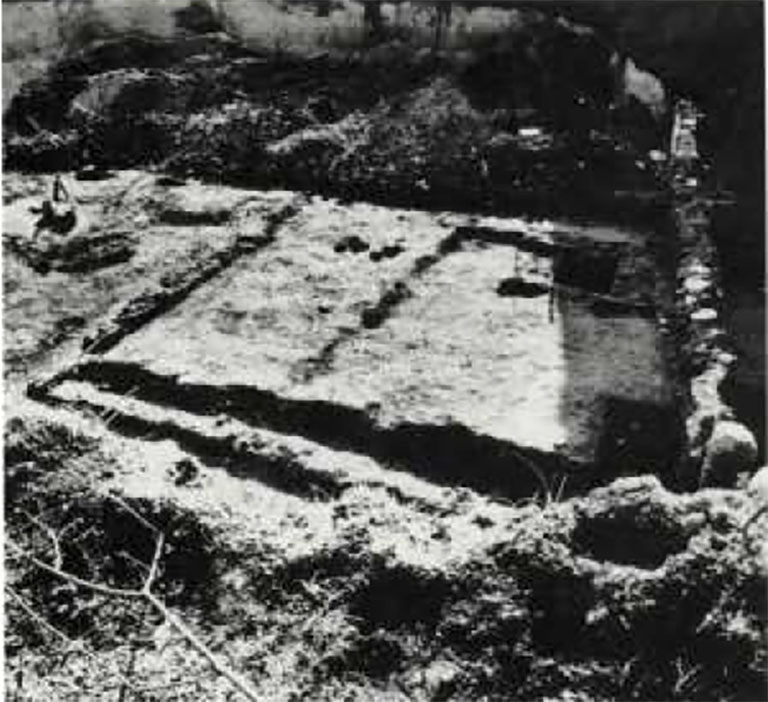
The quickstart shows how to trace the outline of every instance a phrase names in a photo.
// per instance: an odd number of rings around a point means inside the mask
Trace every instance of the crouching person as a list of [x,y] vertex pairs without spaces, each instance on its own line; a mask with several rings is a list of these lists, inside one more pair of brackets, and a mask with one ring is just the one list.
[[40,208],[35,208],[35,212],[40,213],[40,217],[35,224],[35,229],[33,235],[34,242],[42,231],[47,230],[60,235],[66,235],[74,229],[77,223],[77,217],[75,207],[66,188],[63,183],[61,177],[57,175],[54,180],[51,199],[44,200]]

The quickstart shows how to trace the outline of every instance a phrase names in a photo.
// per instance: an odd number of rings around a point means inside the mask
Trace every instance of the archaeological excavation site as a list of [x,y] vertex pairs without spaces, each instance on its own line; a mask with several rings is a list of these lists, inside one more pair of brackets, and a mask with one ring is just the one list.
[[5,541],[5,696],[15,702],[62,700],[469,701],[768,700],[768,469],[765,464],[763,15],[755,2],[375,2],[371,0],[178,0],[168,1],[3,2],[3,205]]

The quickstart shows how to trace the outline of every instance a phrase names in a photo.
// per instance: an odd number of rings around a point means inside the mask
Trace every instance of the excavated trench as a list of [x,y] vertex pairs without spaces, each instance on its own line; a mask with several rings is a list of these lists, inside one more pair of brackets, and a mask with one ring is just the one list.
[[[570,488],[582,491],[594,485],[594,475],[563,457],[513,445],[490,436],[480,435],[460,425],[401,424],[391,427],[378,426],[370,414],[355,408],[328,402],[285,399],[274,393],[247,386],[216,387],[178,383],[175,379],[153,375],[135,366],[93,362],[78,367],[58,378],[62,382],[75,381],[92,384],[101,392],[118,396],[125,395],[157,405],[208,417],[224,416],[241,421],[252,427],[304,438],[338,450],[366,455],[395,470],[403,470],[443,485],[461,485],[507,497],[527,497],[535,494],[543,488],[537,470],[554,480],[568,474],[574,476]],[[199,457],[243,464],[231,442],[208,441],[200,435],[170,423],[154,422],[116,410],[103,395],[104,405],[74,399],[74,406],[102,414],[108,412],[111,428],[126,434],[152,440],[172,439]],[[289,486],[297,466],[287,463],[274,468],[283,474],[265,478],[265,482],[292,492]],[[310,493],[332,496],[337,492],[333,482],[322,482],[310,476]],[[65,404],[46,394],[33,393],[31,397],[56,404]],[[259,475],[259,470],[249,463],[248,473]]]
[[[683,215],[679,188],[658,189],[667,175],[688,180],[688,172],[659,174],[640,151],[599,131],[579,145],[590,153],[580,177],[567,175],[569,197],[579,200],[579,207],[562,209],[551,201],[577,152],[555,140],[546,148],[519,143],[510,153],[527,164],[525,179],[506,182],[502,173],[518,173],[518,165],[499,163],[493,178],[462,183],[462,189],[490,188],[495,211],[603,213],[607,202],[616,227],[408,210],[292,195],[251,226],[244,190],[225,196],[194,183],[156,178],[153,193],[126,188],[115,201],[118,209],[133,202],[131,214],[149,220],[130,241],[106,230],[81,240],[81,258],[141,278],[147,269],[142,240],[162,230],[169,242],[193,232],[210,250],[179,250],[176,263],[163,263],[140,290],[132,288],[73,335],[81,353],[66,353],[29,393],[44,402],[89,403],[113,415],[115,429],[150,431],[147,420],[120,406],[127,395],[157,407],[208,417],[221,414],[261,428],[359,454],[445,484],[461,484],[515,498],[528,497],[567,479],[567,492],[579,492],[623,474],[654,472],[670,485],[689,487],[687,473],[704,465],[714,424],[734,414],[723,403],[707,406],[692,387],[712,367],[702,383],[706,397],[733,383],[708,320],[701,326],[693,316],[711,312],[702,293],[691,311],[671,280],[688,274],[663,257],[660,237],[691,238],[675,251],[694,264],[700,238]],[[458,89],[450,81],[436,80],[418,94],[420,101],[452,102]],[[404,199],[375,196],[381,203],[419,202],[415,176],[376,183],[382,192],[402,181]],[[422,206],[434,208],[456,186],[452,178],[427,183]],[[47,253],[23,248],[23,237],[7,241],[33,267],[48,266]],[[50,267],[57,275],[96,273],[63,260]],[[373,183],[354,170],[344,186],[371,190]],[[102,395],[91,403],[77,395],[95,387]],[[472,200],[456,197],[457,208],[472,209]],[[171,424],[160,421],[160,435],[173,436]],[[673,132],[670,166],[679,161]],[[595,125],[605,129],[603,110],[596,110]],[[468,103],[465,118],[480,119]],[[506,209],[502,203],[518,199],[518,207]]]
[[[697,181],[698,163],[676,150],[674,132],[669,168],[672,202],[668,217],[649,229],[403,210],[285,193],[275,195],[181,181],[168,191],[162,178],[116,175],[117,186],[83,183],[86,203],[97,203],[103,187],[117,189],[103,209],[112,219],[120,207],[141,224],[129,240],[119,238],[126,225],[118,219],[101,222],[94,205],[86,204],[96,226],[71,240],[77,265],[52,266],[55,288],[67,274],[84,277],[91,256],[111,277],[147,281],[128,287],[112,306],[83,310],[76,325],[53,317],[55,343],[80,350],[61,354],[42,380],[30,384],[29,394],[39,400],[85,406],[112,414],[117,431],[153,433],[192,447],[196,440],[167,421],[151,422],[120,405],[128,395],[156,407],[203,416],[228,416],[251,426],[373,458],[381,464],[449,485],[463,485],[510,498],[525,498],[566,484],[565,494],[578,493],[622,475],[655,472],[670,486],[692,488],[703,470],[723,483],[711,461],[721,459],[713,442],[736,418],[723,394],[734,384],[733,357],[719,323],[718,263],[710,240],[707,192]],[[19,246],[30,198],[11,204],[9,247]],[[31,269],[62,259],[68,242],[32,247]],[[104,265],[100,244],[114,240],[129,247]],[[225,458],[226,449],[199,440],[193,454]],[[184,242],[174,259],[164,248],[178,238]],[[78,397],[78,389],[98,388],[97,400]],[[46,347],[30,357],[35,363],[50,355]],[[692,120],[680,111],[675,128]],[[29,291],[10,291],[23,302]]]
[[[385,467],[414,474],[441,485],[460,485],[515,500],[543,494],[577,494],[624,474],[652,471],[671,481],[680,447],[680,425],[656,323],[658,286],[647,233],[563,223],[552,225],[356,206],[348,208],[317,198],[307,203],[283,205],[266,218],[263,233],[248,236],[259,245],[232,248],[169,279],[159,293],[138,294],[89,327],[81,336],[86,359],[65,365],[28,389],[30,398],[108,417],[111,430],[152,441],[170,440],[207,463],[221,465],[293,494],[324,500],[339,494],[338,480],[302,467],[301,457],[260,455],[258,445],[243,453],[239,443],[175,423],[174,412],[211,420],[226,417],[253,428],[372,458]],[[198,220],[172,215],[177,226],[195,226]],[[141,405],[155,409],[144,417]]]

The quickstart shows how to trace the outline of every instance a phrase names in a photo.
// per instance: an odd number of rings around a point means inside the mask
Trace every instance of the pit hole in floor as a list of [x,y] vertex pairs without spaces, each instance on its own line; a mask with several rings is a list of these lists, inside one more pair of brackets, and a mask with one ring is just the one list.
[[502,297],[527,297],[529,298],[542,296],[549,293],[550,287],[543,283],[528,281],[518,277],[504,279],[500,281],[496,289],[497,294]]
[[350,252],[355,254],[370,250],[370,244],[356,235],[351,235],[342,238],[335,243],[333,248],[335,253],[341,253]]
[[167,224],[173,226],[215,226],[225,224],[231,220],[232,216],[232,212],[227,209],[217,209],[197,211],[180,208],[165,208],[158,212],[157,218],[160,223]]
[[572,548],[574,554],[586,556],[597,561],[649,569],[658,569],[669,557],[686,550],[690,534],[668,493],[655,481],[641,481],[634,489],[607,487],[592,494],[592,499],[583,503],[576,511],[577,522],[572,533]]
[[574,248],[559,251],[555,254],[553,263],[554,271],[554,282],[558,285],[573,287],[599,294],[609,294],[613,286],[619,264],[619,252],[610,250],[606,251],[594,251]]

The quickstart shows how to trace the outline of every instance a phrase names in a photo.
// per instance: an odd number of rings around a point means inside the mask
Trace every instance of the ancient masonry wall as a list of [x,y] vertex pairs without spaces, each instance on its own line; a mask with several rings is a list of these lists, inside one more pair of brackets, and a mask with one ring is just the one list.
[[696,128],[701,115],[693,103],[682,99],[676,104],[670,148],[669,175],[673,195],[671,217],[677,245],[675,308],[679,370],[682,376],[687,454],[682,460],[681,477],[687,487],[714,485],[733,486],[743,474],[752,472],[756,468],[757,446],[753,433],[737,419],[735,410],[724,400],[721,390],[733,372],[739,359],[724,328],[721,313],[723,295],[719,273],[719,257],[711,235],[710,216],[716,202],[704,183],[705,167],[696,141]]

